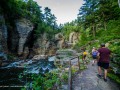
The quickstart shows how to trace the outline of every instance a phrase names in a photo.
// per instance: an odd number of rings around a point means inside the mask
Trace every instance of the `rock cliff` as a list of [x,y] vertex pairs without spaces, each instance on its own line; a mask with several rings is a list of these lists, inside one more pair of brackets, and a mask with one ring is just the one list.
[[19,19],[21,20],[17,20],[15,24],[16,24],[16,29],[18,33],[19,38],[18,41],[18,55],[21,55],[23,53],[24,45],[26,41],[28,36],[33,29],[33,25],[29,20],[25,19]]
[[7,46],[7,36],[8,38],[7,33],[7,27],[5,23],[5,20],[3,15],[0,15],[0,52],[4,52],[2,51],[7,52],[8,51]]

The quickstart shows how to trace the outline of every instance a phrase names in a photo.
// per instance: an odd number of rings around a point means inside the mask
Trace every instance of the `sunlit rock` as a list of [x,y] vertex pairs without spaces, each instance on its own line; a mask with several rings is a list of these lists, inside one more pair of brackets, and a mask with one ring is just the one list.
[[47,55],[36,55],[31,59],[34,60],[38,60],[43,59],[47,59]]
[[63,35],[60,33],[59,33],[55,35],[55,39],[57,47],[57,48],[61,49],[66,47],[65,39]]
[[21,55],[23,52],[24,45],[29,34],[33,29],[33,25],[29,20],[25,19],[20,19],[16,21],[16,29],[18,33],[19,37],[18,48],[18,55]]
[[79,33],[75,32],[71,32],[69,36],[69,43],[72,43],[73,45],[77,43],[79,39]]

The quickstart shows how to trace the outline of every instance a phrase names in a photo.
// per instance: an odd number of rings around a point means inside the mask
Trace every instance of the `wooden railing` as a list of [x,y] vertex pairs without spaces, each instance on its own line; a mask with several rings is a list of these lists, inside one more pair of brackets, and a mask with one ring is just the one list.
[[72,68],[71,61],[72,60],[73,60],[77,58],[78,58],[78,67],[80,71],[80,65],[79,56],[78,56],[71,58],[69,61],[69,70],[68,83],[68,90],[72,90],[72,69],[71,66]]

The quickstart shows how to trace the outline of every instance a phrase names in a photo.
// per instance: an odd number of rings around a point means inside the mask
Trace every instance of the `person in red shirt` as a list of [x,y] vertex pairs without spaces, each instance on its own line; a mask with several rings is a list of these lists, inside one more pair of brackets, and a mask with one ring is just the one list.
[[101,72],[102,72],[101,68],[104,68],[104,81],[107,81],[107,71],[109,67],[110,57],[110,55],[111,51],[107,48],[106,48],[104,43],[102,43],[101,46],[102,47],[98,49],[98,58],[99,56],[98,63],[98,76],[101,77]]

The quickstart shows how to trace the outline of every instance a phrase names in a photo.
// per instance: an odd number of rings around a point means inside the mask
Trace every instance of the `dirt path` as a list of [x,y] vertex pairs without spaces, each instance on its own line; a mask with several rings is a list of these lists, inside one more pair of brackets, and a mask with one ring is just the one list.
[[120,90],[120,87],[114,83],[113,83],[109,78],[107,82],[104,81],[102,77],[101,79],[97,77],[97,66],[96,65],[94,66],[91,65],[91,62],[88,66],[88,69],[87,69],[80,73],[76,74],[74,78],[73,77],[72,88],[73,86],[72,90]]

